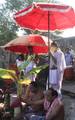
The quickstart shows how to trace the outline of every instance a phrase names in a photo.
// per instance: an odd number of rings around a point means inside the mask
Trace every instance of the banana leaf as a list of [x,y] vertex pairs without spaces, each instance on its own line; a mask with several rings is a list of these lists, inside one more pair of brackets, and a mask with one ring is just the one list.
[[19,70],[23,70],[27,67],[31,60],[32,59],[36,58],[35,57],[35,55],[29,55],[26,61],[25,61],[19,66],[18,67]]
[[0,68],[0,78],[7,79],[12,79],[16,78],[16,76],[15,78],[16,74],[14,70],[11,70]]
[[21,84],[29,85],[31,82],[31,80],[27,78],[21,80],[19,80],[18,83]]
[[39,72],[49,66],[47,65],[49,64],[43,64],[45,65],[38,66],[35,68],[33,68],[30,72],[29,70],[29,74],[36,74],[36,76]]
[[0,78],[5,79],[9,79],[13,80],[13,77],[11,75],[7,74],[0,76]]
[[23,78],[23,79],[18,80],[18,83],[21,84],[29,85],[31,82],[31,81],[28,77],[28,75],[36,74],[36,76],[39,72],[49,66],[47,65],[49,64],[44,64],[46,65],[39,66],[35,68],[34,68],[27,73],[26,74]]
[[29,74],[30,75],[35,74],[37,75],[39,72],[49,66],[47,65],[49,64],[45,64],[40,66],[39,66],[35,68],[34,68],[27,73],[26,74],[23,79],[18,80],[18,86],[17,91],[18,89],[17,94],[20,95],[22,91],[21,89],[23,88],[21,88],[23,84],[28,85],[31,83],[31,80],[27,78]]

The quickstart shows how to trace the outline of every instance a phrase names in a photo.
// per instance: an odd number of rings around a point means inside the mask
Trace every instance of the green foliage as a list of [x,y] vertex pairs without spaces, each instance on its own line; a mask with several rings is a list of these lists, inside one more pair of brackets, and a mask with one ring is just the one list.
[[16,31],[18,27],[14,25],[16,24],[14,23],[13,23],[11,18],[10,15],[10,11],[8,10],[4,7],[1,9],[0,10],[0,45],[2,45],[9,41],[10,40],[17,36],[16,33]]
[[[6,1],[4,5],[3,4],[1,8],[0,6],[0,45],[2,45],[8,42],[13,39],[17,36],[16,31],[18,31],[19,26],[16,25],[12,18],[13,18],[12,15],[16,12],[26,7],[32,3],[33,2],[47,2],[49,1],[47,0],[48,1],[44,0],[4,0]],[[29,30],[25,30],[28,34],[32,32]],[[49,2],[56,2],[56,0],[50,0]]]
[[4,0],[6,1],[4,5],[2,5],[2,7],[0,9],[0,45],[3,45],[13,39],[16,38],[17,34],[16,35],[16,31],[18,31],[19,26],[16,25],[12,18],[14,18],[12,16],[14,13],[15,12],[20,10],[21,9],[25,8],[29,3],[28,3],[24,0]]
[[[12,73],[14,77],[15,75],[15,71],[11,70],[4,69],[0,68],[0,79],[2,77],[3,79],[3,76],[7,75],[12,75]],[[11,77],[12,77],[13,76],[11,76]]]
[[39,72],[49,66],[47,65],[49,64],[46,64],[42,65],[32,69],[33,70],[29,71],[29,74],[36,74],[36,76]]
[[17,11],[24,8],[27,4],[28,3],[24,0],[6,0],[6,5],[5,3],[6,9],[8,9],[13,12],[13,11]]

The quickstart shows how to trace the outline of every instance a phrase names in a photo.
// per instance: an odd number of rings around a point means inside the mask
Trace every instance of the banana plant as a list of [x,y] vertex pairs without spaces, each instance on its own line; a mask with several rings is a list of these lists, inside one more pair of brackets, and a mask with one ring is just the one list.
[[6,69],[0,68],[0,78],[7,79],[13,79],[11,80],[17,79],[16,74],[17,73],[13,70]]

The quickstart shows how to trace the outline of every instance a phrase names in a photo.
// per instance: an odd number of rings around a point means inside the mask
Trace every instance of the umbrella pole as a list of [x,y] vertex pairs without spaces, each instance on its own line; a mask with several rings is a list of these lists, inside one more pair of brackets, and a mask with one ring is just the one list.
[[[50,35],[50,15],[48,10],[48,56],[49,68],[50,71],[50,39],[49,41]],[[49,73],[48,82],[48,88],[49,90],[49,86],[50,82],[49,83],[50,79],[50,75]]]

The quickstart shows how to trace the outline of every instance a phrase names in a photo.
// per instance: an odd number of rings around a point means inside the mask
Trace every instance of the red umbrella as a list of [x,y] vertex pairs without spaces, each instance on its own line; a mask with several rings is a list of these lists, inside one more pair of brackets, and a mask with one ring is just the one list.
[[22,27],[29,29],[36,30],[44,31],[48,31],[48,47],[50,47],[49,34],[49,30],[53,31],[59,29],[57,30],[62,30],[73,27],[75,26],[75,13],[72,7],[71,7],[67,5],[62,5],[51,3],[33,3],[33,4],[22,10],[18,12],[13,16],[15,20],[17,23],[18,24]]
[[46,3],[47,4],[43,3],[33,3],[33,4],[26,8],[18,12],[14,15],[14,18],[18,25],[20,25],[20,26],[28,29],[37,30],[43,30],[48,31],[48,29],[53,31],[57,29],[59,30],[63,30],[67,28],[70,28],[75,26],[75,15],[74,11],[72,7],[66,5],[62,5]]
[[31,35],[27,35],[19,37],[13,40],[12,40],[3,46],[0,47],[3,48],[6,50],[12,51],[13,52],[20,53],[29,54],[30,52],[35,54],[39,54],[48,53],[48,38],[47,37],[36,34],[29,34]]
[[[53,31],[59,29],[57,30],[62,30],[73,27],[75,26],[75,13],[72,7],[65,5],[52,4],[48,3],[33,3],[33,4],[22,10],[18,12],[14,15],[14,18],[18,25],[27,29],[36,30],[44,31],[48,31],[48,46],[49,58],[49,62],[50,60],[50,47],[49,34],[49,30]],[[48,88],[49,86],[49,78],[48,80]]]

